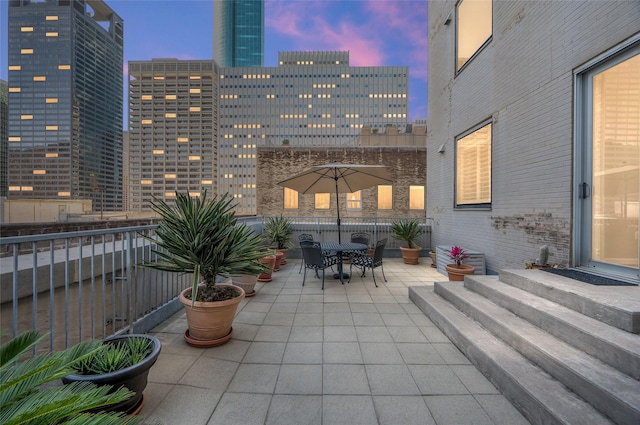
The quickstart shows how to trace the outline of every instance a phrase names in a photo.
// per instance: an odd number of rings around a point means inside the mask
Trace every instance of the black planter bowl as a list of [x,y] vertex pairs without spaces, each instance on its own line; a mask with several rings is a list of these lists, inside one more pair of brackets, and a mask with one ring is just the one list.
[[100,409],[103,411],[114,411],[129,414],[136,412],[143,402],[143,391],[147,385],[147,379],[150,368],[154,365],[161,351],[161,343],[156,337],[143,334],[126,334],[111,337],[104,339],[103,343],[118,343],[132,337],[150,339],[153,343],[152,353],[139,363],[120,370],[104,374],[95,374],[91,375],[79,374],[72,374],[65,376],[62,380],[65,385],[74,382],[91,382],[98,386],[105,385],[109,385],[113,386],[112,392],[123,386],[136,394],[125,401]]

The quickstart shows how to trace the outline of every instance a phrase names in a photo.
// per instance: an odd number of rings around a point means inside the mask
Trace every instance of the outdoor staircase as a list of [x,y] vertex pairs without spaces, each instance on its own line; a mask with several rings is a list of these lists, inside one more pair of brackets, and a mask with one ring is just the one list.
[[533,424],[607,424],[640,425],[640,286],[595,286],[537,270],[504,270],[499,276],[469,275],[464,282],[436,282],[433,287],[409,287],[409,297],[514,405]]

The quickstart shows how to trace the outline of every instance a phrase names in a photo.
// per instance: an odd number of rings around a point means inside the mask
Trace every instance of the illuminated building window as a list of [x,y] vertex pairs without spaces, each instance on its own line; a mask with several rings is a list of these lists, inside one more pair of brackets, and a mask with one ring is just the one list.
[[56,15],[49,15],[47,16],[46,17],[46,21],[56,21],[58,20],[58,16]]
[[46,76],[34,76],[33,79],[33,81],[46,81]]
[[182,143],[188,142],[190,140],[186,137],[178,137],[177,140],[177,142]]
[[174,100],[176,99],[176,95],[165,95],[165,99],[168,100]]
[[46,37],[58,37],[58,32],[46,32]]
[[21,27],[21,32],[33,32],[34,30],[34,28],[32,27]]
[[191,74],[190,79],[195,80],[199,80],[202,78],[198,75],[192,75]]
[[424,209],[424,185],[410,185],[409,198],[409,208],[412,210],[419,210]]
[[143,100],[152,100],[152,95],[142,95],[141,98]]
[[461,137],[456,140],[455,158],[456,184],[455,206],[478,206],[485,207],[491,205],[491,156],[492,124],[488,123]]
[[33,119],[33,115],[29,115],[25,114],[26,115],[21,115],[21,120],[31,120]]
[[203,180],[202,179],[201,184],[205,185],[209,185],[213,184],[213,181],[211,180]]
[[58,130],[58,126],[56,125],[47,125],[46,128],[47,131],[56,131]]
[[165,197],[175,197],[175,195],[176,197],[175,192],[165,192]]
[[33,170],[33,174],[36,175],[44,175],[46,174],[46,170],[40,169],[36,169],[38,170]]
[[71,196],[70,192],[66,191],[61,191],[63,192],[58,192],[58,196],[63,197],[69,197]]
[[148,119],[143,119],[142,121],[141,119],[141,124],[152,124],[152,120]]
[[20,186],[9,186],[9,191],[20,191]]
[[160,155],[164,154],[164,150],[162,149],[154,149],[153,152],[154,155]]
[[176,113],[165,113],[165,118],[176,118]]
[[201,111],[201,107],[190,107],[189,110],[191,112],[199,112]]
[[46,98],[46,103],[51,104],[58,103],[58,98]]
[[145,185],[150,185],[152,184],[152,180],[142,180],[141,179],[140,184]]
[[383,209],[388,210],[392,209],[393,200],[392,189],[392,185],[378,185],[378,209]]
[[163,80],[166,78],[163,76],[154,76],[153,79],[156,80]]
[[346,198],[347,200],[347,204],[346,208],[351,210],[354,209],[361,209],[362,207],[361,191],[359,191],[352,193],[348,193]]
[[201,93],[201,89],[197,88],[193,88],[189,90],[189,93],[193,94],[197,94]]
[[284,208],[287,209],[297,209],[298,207],[298,192],[292,189],[284,187]]
[[56,158],[58,157],[58,153],[46,153],[45,157],[46,156],[48,158]]
[[163,176],[167,179],[174,179],[176,178],[176,174],[170,173],[163,174],[165,175]]
[[315,209],[329,209],[330,205],[330,193],[316,193],[315,196]]
[[201,159],[202,158],[198,155],[191,155],[187,158],[191,161],[196,161]]
[[481,47],[491,39],[493,26],[492,15],[492,0],[461,0],[456,6],[456,16],[457,20],[456,31],[456,53],[457,57],[456,66],[456,71],[460,70],[465,63],[479,51]]
[[194,192],[196,191],[191,192],[190,190],[189,195],[191,197],[199,197],[201,195],[200,192]]
[[10,87],[8,91],[11,92],[15,93],[17,92],[21,92],[21,88],[19,87]]
[[62,65],[58,65],[58,70],[70,70],[70,65],[66,64],[60,64]]
[[33,191],[33,187],[31,186],[22,186],[21,189],[23,191]]
[[17,71],[21,70],[21,66],[19,65],[12,65],[10,66],[9,67],[9,71]]
[[33,49],[29,49],[25,48],[26,49],[21,49],[21,54],[25,55],[29,54],[33,54]]
[[21,141],[21,137],[17,136],[12,136],[14,137],[9,137],[8,140],[10,142],[19,142]]

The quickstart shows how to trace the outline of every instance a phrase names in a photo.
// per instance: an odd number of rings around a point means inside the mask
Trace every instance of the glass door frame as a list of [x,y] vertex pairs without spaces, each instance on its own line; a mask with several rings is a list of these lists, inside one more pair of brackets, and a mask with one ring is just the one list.
[[593,113],[593,77],[598,74],[640,53],[640,32],[620,44],[591,60],[574,70],[574,138],[573,227],[572,253],[570,266],[587,268],[598,273],[617,275],[634,279],[640,279],[640,274],[637,269],[617,265],[598,261],[592,259],[592,233],[591,226],[592,212],[591,191],[592,183],[593,140],[592,135]]

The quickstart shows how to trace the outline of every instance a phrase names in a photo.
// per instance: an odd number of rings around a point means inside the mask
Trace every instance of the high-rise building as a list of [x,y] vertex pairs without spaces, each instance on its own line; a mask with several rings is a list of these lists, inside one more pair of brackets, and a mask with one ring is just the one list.
[[219,67],[262,67],[264,63],[264,0],[214,0],[214,21],[213,58]]
[[122,200],[123,30],[123,20],[102,0],[53,0],[49,1],[11,0],[8,5],[9,133],[9,198],[65,199],[92,199],[94,210],[120,210]]
[[408,107],[408,66],[370,67],[350,67],[348,52],[279,52],[279,67],[250,68],[246,67],[220,68],[219,74],[218,153],[218,193],[229,193],[236,197],[238,214],[256,214],[256,147],[261,146],[279,146],[283,144],[294,146],[355,146],[360,130],[365,125],[380,129],[390,125],[406,127]]
[[[0,79],[0,197],[7,197],[8,179],[8,163],[7,159],[8,149],[7,145],[8,141],[8,85],[6,81]],[[2,220],[2,216],[0,213],[0,221]]]
[[129,205],[130,211],[149,211],[152,195],[168,200],[175,197],[175,191],[188,192],[195,196],[206,190],[210,196],[215,194],[216,165],[216,84],[217,72],[213,60],[189,61],[173,59],[155,59],[151,61],[129,61],[129,166],[130,192]]

